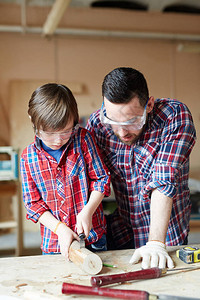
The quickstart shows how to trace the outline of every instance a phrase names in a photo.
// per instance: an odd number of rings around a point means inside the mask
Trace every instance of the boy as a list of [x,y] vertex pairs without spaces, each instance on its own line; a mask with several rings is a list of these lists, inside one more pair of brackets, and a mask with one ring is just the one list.
[[100,250],[106,250],[106,240],[105,235],[106,229],[106,225],[101,202],[104,196],[109,196],[110,192],[110,180],[109,173],[100,156],[100,153],[91,135],[86,129],[79,127],[78,122],[79,118],[76,100],[71,92],[66,86],[54,83],[50,83],[42,86],[34,91],[29,102],[29,107],[28,112],[36,134],[34,142],[29,145],[22,153],[20,166],[22,179],[23,199],[27,212],[27,218],[35,222],[40,222],[41,234],[42,239],[41,248],[44,254],[60,253],[67,259],[70,245],[74,239],[79,240],[78,234],[84,233],[86,237],[86,246],[91,249]]

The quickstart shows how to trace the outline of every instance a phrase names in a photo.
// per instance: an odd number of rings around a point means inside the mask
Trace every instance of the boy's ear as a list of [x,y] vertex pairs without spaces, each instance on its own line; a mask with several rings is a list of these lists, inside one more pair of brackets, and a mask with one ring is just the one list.
[[[35,132],[36,132],[36,129],[33,123],[32,124],[32,126]],[[31,116],[29,115],[27,116],[30,118],[31,122],[32,122]]]

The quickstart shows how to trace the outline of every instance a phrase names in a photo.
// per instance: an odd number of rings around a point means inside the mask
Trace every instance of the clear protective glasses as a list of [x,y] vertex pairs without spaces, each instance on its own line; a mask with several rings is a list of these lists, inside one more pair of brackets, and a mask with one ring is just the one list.
[[104,101],[103,100],[102,106],[100,110],[100,120],[103,125],[108,129],[113,130],[113,131],[118,130],[121,128],[128,131],[139,130],[145,125],[146,121],[146,109],[148,101],[147,99],[147,102],[145,106],[144,111],[142,116],[136,116],[126,121],[122,122],[118,122],[111,119],[106,116],[106,110],[104,105]]
[[[39,138],[40,136],[42,140],[50,142],[54,141],[58,139],[65,140],[69,139],[78,129],[80,125],[78,124],[77,123],[74,127],[69,130],[66,131],[61,133],[55,132],[49,132],[41,130],[39,130]],[[36,134],[38,137],[37,131]]]

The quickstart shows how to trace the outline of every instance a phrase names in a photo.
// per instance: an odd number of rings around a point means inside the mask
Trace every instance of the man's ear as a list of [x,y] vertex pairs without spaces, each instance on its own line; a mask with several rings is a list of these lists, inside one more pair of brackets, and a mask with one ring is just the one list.
[[147,113],[150,113],[152,110],[154,106],[154,97],[152,96],[150,96],[147,104],[147,108],[146,109]]

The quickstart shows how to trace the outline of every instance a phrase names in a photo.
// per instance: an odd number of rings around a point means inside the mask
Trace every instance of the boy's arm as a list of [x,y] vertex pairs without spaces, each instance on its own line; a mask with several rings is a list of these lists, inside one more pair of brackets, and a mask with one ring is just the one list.
[[51,213],[50,211],[46,211],[40,216],[39,221],[42,224],[53,232],[58,235],[58,241],[60,245],[60,250],[62,255],[67,259],[68,259],[68,256],[69,248],[73,240],[75,239],[79,240],[79,239],[76,233],[74,232],[68,227],[63,223],[55,218]]
[[104,194],[101,193],[97,191],[92,191],[90,195],[88,203],[86,204],[82,210],[77,216],[77,221],[76,225],[78,234],[82,233],[83,232],[87,238],[89,235],[89,233],[92,227],[92,217],[97,208],[100,204],[101,203],[103,198],[104,198]]
[[[38,221],[43,225],[49,229],[53,232],[54,232],[57,226],[58,229],[57,225],[59,224],[59,220],[54,217],[50,211],[48,211],[44,212],[39,218]],[[61,226],[61,223],[60,224]]]
[[82,134],[82,144],[81,142],[82,151],[84,154],[85,163],[87,167],[87,174],[89,186],[89,192],[90,196],[87,202],[81,211],[77,216],[76,223],[76,227],[78,234],[84,232],[87,238],[92,227],[92,218],[94,213],[102,201],[103,198],[110,195],[110,175],[109,171],[105,165],[99,149],[96,144],[95,141],[89,132],[84,130]]

